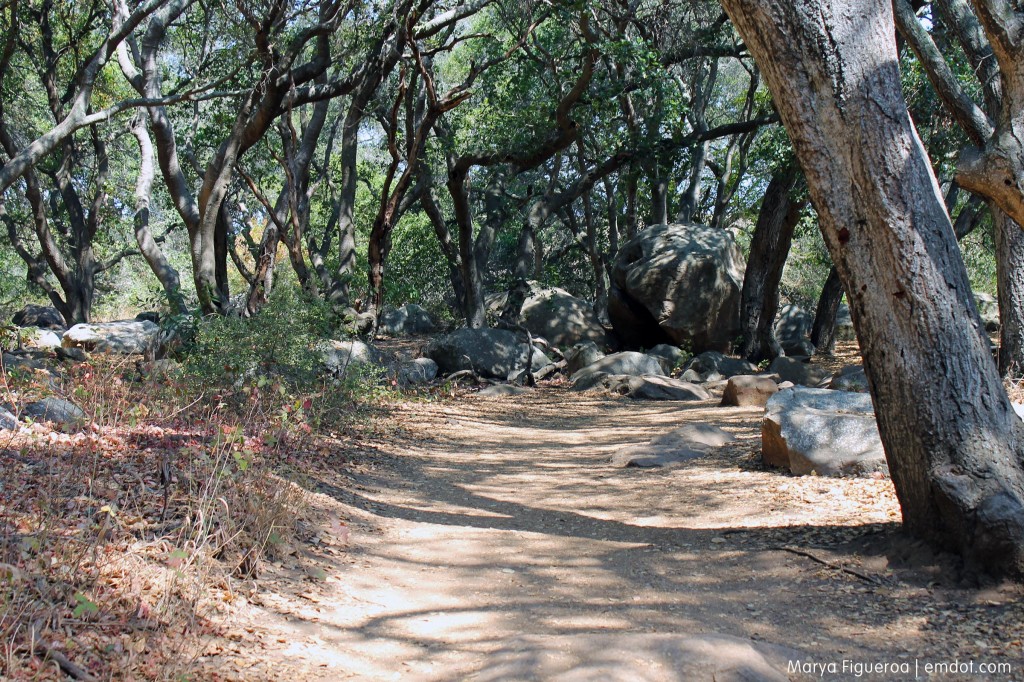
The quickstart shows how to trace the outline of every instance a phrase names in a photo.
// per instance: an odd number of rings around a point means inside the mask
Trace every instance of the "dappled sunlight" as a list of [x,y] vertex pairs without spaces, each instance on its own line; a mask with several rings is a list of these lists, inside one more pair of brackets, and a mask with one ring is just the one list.
[[[761,409],[719,408],[709,403],[648,404],[548,389],[486,405],[475,402],[409,404],[395,417],[402,430],[381,465],[366,470],[343,488],[323,477],[306,480],[307,488],[333,503],[342,502],[352,515],[350,549],[322,568],[327,576],[317,588],[263,602],[253,621],[293,635],[297,641],[267,654],[284,656],[314,679],[510,679],[587,678],[587,671],[613,671],[611,679],[712,679],[714,672],[750,662],[785,661],[787,656],[878,655],[878,651],[917,655],[940,623],[918,587],[895,580],[898,508],[889,480],[800,477],[765,469],[759,462]],[[662,469],[614,468],[611,453],[689,423],[719,424],[737,439],[706,456]]]

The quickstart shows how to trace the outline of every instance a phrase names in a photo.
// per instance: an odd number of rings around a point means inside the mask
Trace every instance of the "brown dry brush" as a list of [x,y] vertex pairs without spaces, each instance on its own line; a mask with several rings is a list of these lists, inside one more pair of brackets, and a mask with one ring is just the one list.
[[[223,409],[224,402],[190,394],[186,383],[167,378],[158,383],[141,382],[130,362],[81,365],[68,372],[69,396],[89,412],[88,426],[67,434],[45,425],[31,424],[14,432],[0,430],[0,677],[18,679],[112,678],[158,679],[182,675],[202,650],[204,639],[217,634],[217,615],[234,601],[240,580],[256,576],[261,562],[287,543],[307,509],[303,490],[275,473],[286,449],[310,437],[298,416],[277,402],[253,396],[245,413]],[[15,405],[42,392],[32,377],[2,375],[3,400]],[[267,440],[253,435],[272,432]]]

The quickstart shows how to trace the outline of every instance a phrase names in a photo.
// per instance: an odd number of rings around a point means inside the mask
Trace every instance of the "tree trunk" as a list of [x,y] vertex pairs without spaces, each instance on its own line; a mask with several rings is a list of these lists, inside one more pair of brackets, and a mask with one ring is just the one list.
[[449,174],[447,186],[452,197],[456,222],[458,226],[458,241],[461,276],[465,289],[462,311],[468,328],[475,329],[483,328],[486,324],[486,308],[484,300],[482,269],[478,267],[473,230],[474,224],[467,183],[467,176],[463,173]]
[[668,180],[664,175],[664,171],[656,160],[652,165],[651,171],[652,175],[650,182],[651,206],[649,224],[655,225],[660,224],[664,224],[669,222],[669,212],[668,197],[669,189]]
[[449,277],[455,299],[456,307],[459,312],[463,312],[466,308],[466,289],[463,281],[461,261],[459,250],[452,240],[450,231],[439,206],[431,193],[429,183],[425,183],[426,187],[421,200],[421,205],[431,222],[440,247],[445,256],[448,267]]
[[792,195],[801,177],[798,164],[792,163],[773,174],[766,191],[752,238],[748,263],[745,273],[741,299],[741,318],[743,341],[739,354],[754,363],[773,359],[784,354],[774,334],[774,324],[779,302],[779,288],[785,263],[790,249],[793,233],[804,207],[804,202],[794,200]]
[[340,194],[340,211],[337,225],[339,240],[339,258],[337,274],[340,285],[340,298],[347,302],[351,296],[350,284],[355,272],[356,260],[355,208],[357,188],[358,131],[362,120],[363,110],[352,105],[342,125],[339,160],[341,165]]
[[532,206],[522,227],[517,243],[517,256],[511,286],[500,316],[501,320],[511,326],[519,325],[523,306],[529,295],[529,279],[534,275],[537,257],[536,245],[537,247],[536,231],[547,217],[546,203],[542,198]]
[[706,161],[709,149],[709,143],[705,141],[697,144],[693,147],[691,159],[691,169],[686,189],[679,200],[679,208],[676,218],[677,222],[684,223],[689,223],[693,221],[701,198],[701,179],[706,165]]
[[141,111],[131,122],[130,128],[138,143],[140,154],[140,167],[135,191],[136,209],[134,220],[134,228],[136,241],[143,256],[163,288],[172,312],[177,315],[186,312],[187,308],[182,294],[179,273],[171,264],[151,234],[149,223],[151,194],[155,173],[155,155],[153,145],[147,130],[144,115]]
[[255,316],[266,303],[273,289],[275,270],[275,261],[281,234],[272,220],[265,228],[258,251],[254,276],[246,300],[245,312],[246,316]]
[[1015,381],[1022,380],[1024,373],[1024,230],[1003,212],[992,206],[996,247],[996,260],[998,299],[1000,315],[1000,339],[998,360],[1000,373],[1005,377]]
[[842,284],[837,270],[833,265],[826,279],[817,303],[815,315],[811,333],[811,341],[814,345],[818,355],[833,355],[836,337],[836,326],[839,307],[844,293]]
[[637,210],[638,179],[635,167],[631,167],[626,177],[625,206],[623,220],[625,227],[625,236],[627,240],[633,237],[638,233],[639,229]]
[[989,349],[942,196],[902,95],[891,4],[885,0],[721,0],[764,75],[802,165],[827,246],[850,299],[851,314],[861,345],[879,428],[906,528],[911,534],[959,551],[965,558],[995,572],[1024,576],[1024,473],[1021,448],[1024,426],[1012,409]]

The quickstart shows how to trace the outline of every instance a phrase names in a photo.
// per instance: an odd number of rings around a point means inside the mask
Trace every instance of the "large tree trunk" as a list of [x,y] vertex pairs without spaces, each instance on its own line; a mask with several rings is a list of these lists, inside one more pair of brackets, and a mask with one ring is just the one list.
[[1020,448],[1024,427],[1012,409],[988,347],[951,225],[928,159],[909,116],[901,90],[891,5],[887,0],[721,0],[764,75],[802,165],[828,248],[850,299],[851,313],[861,344],[880,433],[908,532],[957,551],[991,571],[1024,576],[1024,473]]
[[754,363],[776,358],[784,353],[774,334],[774,324],[779,302],[779,288],[785,263],[790,249],[793,233],[804,207],[804,201],[795,201],[792,195],[800,179],[800,169],[794,162],[774,173],[765,193],[751,242],[750,253],[745,273],[741,299],[741,318],[743,341],[739,354]]
[[816,310],[811,332],[811,341],[814,345],[818,355],[830,355],[834,352],[836,337],[836,326],[839,308],[844,293],[842,282],[836,268],[832,266],[825,281],[817,303]]
[[[940,0],[934,4],[940,20],[960,43],[981,86],[985,107],[984,111],[974,103],[946,62],[943,52],[920,23],[909,0],[895,0],[893,5],[897,26],[913,49],[941,100],[975,146],[966,150],[964,158],[977,157],[978,148],[985,147],[989,153],[1005,144],[994,139],[1013,129],[1022,130],[1021,122],[1014,123],[1009,119],[1020,114],[1021,85],[1020,63],[1007,62],[1005,53],[997,54],[985,33],[1005,21],[1015,24],[1017,36],[1022,25],[1007,12],[1001,18],[987,17],[983,26],[978,17],[985,17],[987,3],[979,3],[976,16],[965,0]],[[995,227],[997,271],[1002,337],[1000,346],[999,367],[1004,376],[1017,374],[1017,368],[1024,366],[1024,306],[1024,236],[1019,234],[1020,226],[1001,209],[996,201],[989,201]],[[989,167],[980,175],[973,171],[975,183],[985,178],[988,183],[1000,183],[1001,176]],[[954,226],[958,240],[970,229],[970,220],[963,221],[958,218]],[[992,196],[1005,191],[1009,183],[984,191],[968,182],[967,187]],[[986,113],[998,123],[994,131]],[[1019,45],[1014,47],[1014,59],[1019,60]],[[968,219],[978,212],[964,210]],[[992,157],[984,164],[991,167]],[[1010,42],[1020,41],[1015,36]]]

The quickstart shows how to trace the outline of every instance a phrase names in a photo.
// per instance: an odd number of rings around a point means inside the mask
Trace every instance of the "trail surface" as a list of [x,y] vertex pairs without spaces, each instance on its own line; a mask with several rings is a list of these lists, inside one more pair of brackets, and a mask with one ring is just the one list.
[[[897,535],[898,508],[890,483],[885,480],[797,478],[762,469],[758,461],[761,409],[720,408],[711,403],[641,403],[554,388],[512,398],[485,398],[469,395],[447,403],[409,403],[399,408],[383,450],[354,464],[347,486],[321,478],[306,482],[348,525],[328,524],[295,566],[281,565],[237,618],[238,643],[211,649],[200,664],[226,678],[413,680],[729,680],[818,678],[787,672],[788,661],[924,662],[969,657],[986,661],[1019,660],[1022,612],[1016,588],[967,589],[956,584],[953,569]],[[611,453],[691,422],[713,423],[735,433],[739,440],[707,457],[658,471],[610,467]]]

